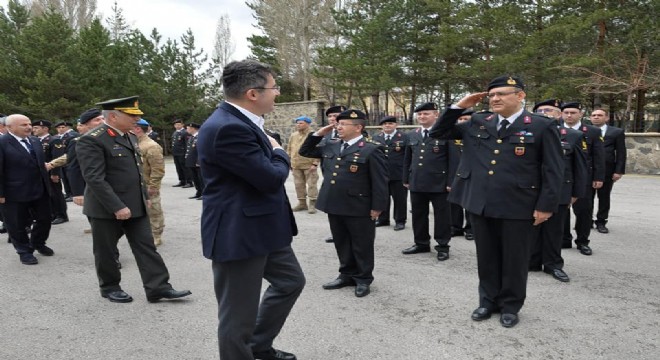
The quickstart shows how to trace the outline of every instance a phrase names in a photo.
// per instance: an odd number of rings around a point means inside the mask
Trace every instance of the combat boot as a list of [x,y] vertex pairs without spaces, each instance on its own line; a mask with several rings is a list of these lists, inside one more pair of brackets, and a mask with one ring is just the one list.
[[299,211],[303,211],[308,209],[305,199],[301,199],[297,200],[299,201],[298,205],[293,208],[292,211],[296,212]]
[[309,204],[308,213],[311,214],[315,214],[317,211],[315,206],[316,204],[316,200],[310,200]]

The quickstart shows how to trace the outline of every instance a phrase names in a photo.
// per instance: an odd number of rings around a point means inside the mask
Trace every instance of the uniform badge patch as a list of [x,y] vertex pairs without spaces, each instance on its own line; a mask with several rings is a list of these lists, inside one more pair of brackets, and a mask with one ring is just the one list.
[[560,129],[560,131],[561,135],[565,135],[567,134],[567,130],[564,128]]
[[118,135],[110,128],[109,129],[108,127],[107,132],[111,137],[115,137]]
[[353,173],[356,173],[358,170],[358,165],[352,165],[349,167],[349,171]]
[[515,153],[517,156],[521,156],[525,154],[525,147],[515,147]]
[[524,124],[531,124],[532,120],[530,116],[525,116],[524,119]]
[[583,139],[582,142],[582,148],[585,152],[587,149],[587,145],[586,140]]

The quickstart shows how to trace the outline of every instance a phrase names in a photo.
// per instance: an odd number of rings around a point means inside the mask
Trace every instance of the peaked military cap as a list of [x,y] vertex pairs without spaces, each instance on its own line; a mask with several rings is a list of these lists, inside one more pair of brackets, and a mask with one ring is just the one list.
[[340,113],[346,110],[346,107],[344,106],[338,105],[340,106],[333,106],[327,109],[325,113],[326,116],[333,113]]
[[192,122],[185,125],[188,127],[192,127],[198,129],[200,128],[200,124],[194,123]]
[[567,108],[574,108],[580,110],[581,110],[581,104],[578,102],[567,102],[561,105],[561,110],[563,110]]
[[559,100],[555,99],[551,99],[543,101],[535,104],[533,108],[533,112],[536,112],[537,109],[542,106],[552,106],[557,108],[561,108],[562,106],[561,102]]
[[379,124],[388,123],[388,122],[393,123],[397,123],[397,118],[393,116],[386,116],[381,119],[380,118]]
[[74,125],[71,123],[63,120],[58,122],[53,125],[55,127],[63,126],[67,126],[71,127]]
[[461,116],[470,115],[472,115],[474,112],[474,110],[469,109],[465,109],[461,114]]
[[524,84],[520,78],[515,76],[505,75],[506,76],[501,76],[494,79],[488,84],[488,91],[494,88],[503,87],[515,87],[524,90],[525,87]]
[[142,115],[144,114],[139,108],[138,96],[133,96],[124,98],[117,99],[113,99],[102,102],[95,104],[101,106],[103,110],[115,110],[123,112],[130,115]]
[[53,125],[52,124],[50,121],[46,120],[38,120],[33,122],[32,121],[32,126],[43,126],[49,128]]
[[436,103],[432,102],[426,102],[428,103],[424,103],[416,107],[414,110],[415,114],[417,112],[428,110],[438,110],[438,107]]
[[99,109],[95,108],[92,108],[87,110],[81,114],[78,121],[80,124],[84,124],[93,119],[102,115],[102,113]]
[[337,116],[337,120],[347,119],[350,120],[366,120],[366,116],[362,111],[354,109],[349,109],[342,112]]

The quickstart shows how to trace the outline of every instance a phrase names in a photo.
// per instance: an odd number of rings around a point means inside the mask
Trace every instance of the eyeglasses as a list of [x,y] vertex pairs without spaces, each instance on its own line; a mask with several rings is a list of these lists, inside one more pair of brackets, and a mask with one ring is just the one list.
[[543,109],[538,109],[537,108],[536,113],[549,113],[558,112],[558,110],[553,109],[549,108],[545,108]]
[[503,92],[498,92],[490,93],[486,96],[490,98],[497,96],[497,97],[501,97],[513,94],[519,93],[521,91],[519,90],[513,90],[515,91]]
[[281,87],[278,85],[276,85],[272,87],[256,87],[252,89],[264,89],[262,90],[268,89],[280,91]]

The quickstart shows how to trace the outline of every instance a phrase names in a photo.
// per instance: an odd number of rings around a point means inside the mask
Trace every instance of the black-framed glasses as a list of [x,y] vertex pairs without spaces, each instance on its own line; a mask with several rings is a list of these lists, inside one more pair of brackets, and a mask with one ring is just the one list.
[[276,85],[272,87],[256,87],[252,89],[264,89],[262,90],[268,89],[280,91],[281,87],[278,85]]
[[496,92],[490,93],[486,96],[490,98],[497,96],[497,97],[501,97],[513,94],[519,93],[522,90],[512,90],[514,91],[504,92]]
[[541,109],[537,109],[536,112],[537,113],[549,113],[558,112],[558,110],[550,108],[545,108]]

